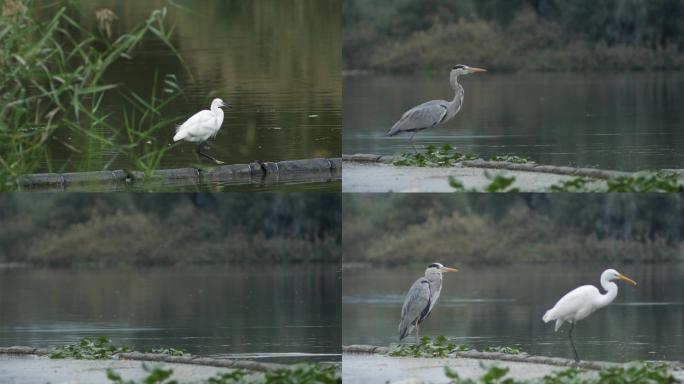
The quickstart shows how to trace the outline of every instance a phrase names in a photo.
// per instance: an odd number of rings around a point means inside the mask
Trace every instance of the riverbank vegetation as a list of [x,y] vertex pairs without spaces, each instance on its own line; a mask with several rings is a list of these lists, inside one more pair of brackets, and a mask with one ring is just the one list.
[[[298,364],[287,368],[278,369],[265,373],[256,373],[238,370],[227,373],[219,374],[204,380],[194,380],[192,384],[338,384],[342,383],[340,368],[332,365],[318,364]],[[107,369],[107,376],[112,384],[181,384],[173,378],[173,369],[165,368],[161,365],[151,366],[143,363],[143,367],[148,374],[146,378],[138,381],[132,380],[125,380],[119,373],[112,369]]]
[[[115,38],[111,34],[111,25],[116,16],[106,9],[99,10],[100,28],[93,30],[87,28],[73,16],[77,11],[72,3],[53,9],[50,16],[41,18],[35,15],[46,8],[29,0],[4,0],[0,17],[0,101],[0,190],[20,189],[16,179],[37,170],[60,171],[67,169],[107,169],[109,163],[118,157],[126,157],[136,170],[147,171],[164,152],[165,145],[153,144],[152,138],[156,131],[179,121],[181,117],[168,113],[165,108],[183,93],[171,73],[162,78],[156,76],[150,82],[151,96],[141,96],[121,84],[108,81],[106,76],[110,69],[138,52],[143,41],[153,39],[177,54],[171,42],[172,29],[165,27],[166,8],[152,11],[147,20]],[[66,163],[56,163],[51,159],[55,144],[68,153]],[[82,152],[97,154],[107,153],[114,154],[107,162],[98,157],[81,157]],[[105,105],[116,97],[121,107],[120,111],[108,111]],[[116,117],[118,112],[125,115],[125,139],[118,127],[122,119]],[[80,158],[72,164],[71,158]]]
[[672,374],[667,364],[648,362],[632,362],[619,367],[601,369],[597,375],[587,375],[585,371],[572,368],[548,375],[536,380],[516,380],[508,376],[510,369],[493,364],[486,367],[486,372],[478,379],[462,379],[457,371],[445,366],[445,374],[452,384],[601,384],[624,383],[634,383],[644,384],[648,383],[671,384],[680,382]]
[[0,202],[0,262],[50,267],[150,266],[161,265],[202,265],[263,262],[270,263],[336,262],[340,260],[339,196],[333,194],[291,193],[287,194],[158,194],[153,196],[129,194],[91,194],[43,195],[37,200],[34,195],[4,194]]
[[426,71],[446,71],[458,62],[480,66],[496,71],[641,70],[679,70],[684,68],[684,1],[680,0],[609,0],[597,2],[592,0],[386,0],[369,1],[359,0],[344,0],[343,5],[343,53],[345,70],[364,69],[382,72],[411,73]]
[[684,201],[682,196],[674,194],[659,195],[605,194],[573,195],[562,194],[466,195],[434,195],[344,196],[343,229],[343,258],[346,263],[358,262],[393,266],[412,263],[422,260],[458,259],[463,264],[502,264],[524,262],[538,263],[553,262],[655,262],[684,261]]

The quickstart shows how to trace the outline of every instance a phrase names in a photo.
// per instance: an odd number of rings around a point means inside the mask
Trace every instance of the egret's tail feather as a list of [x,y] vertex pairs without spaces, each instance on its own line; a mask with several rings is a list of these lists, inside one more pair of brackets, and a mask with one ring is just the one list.
[[554,331],[557,332],[561,327],[563,323],[563,320],[559,319],[557,320],[556,321],[555,327]]
[[544,318],[542,318],[545,323],[547,323],[552,320],[552,310],[547,310],[543,317]]
[[173,140],[175,142],[185,139],[187,135],[187,133],[183,131],[179,131],[174,135]]

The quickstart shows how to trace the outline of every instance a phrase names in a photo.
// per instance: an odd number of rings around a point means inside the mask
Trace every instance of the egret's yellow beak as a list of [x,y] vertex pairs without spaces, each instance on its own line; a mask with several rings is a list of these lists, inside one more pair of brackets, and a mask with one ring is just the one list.
[[620,273],[617,277],[622,280],[632,284],[636,286],[638,284],[635,281],[628,277],[621,274]]
[[458,272],[458,269],[446,267],[442,267],[444,268],[441,268],[441,272]]
[[472,67],[468,67],[469,72],[472,73],[487,72],[487,70],[480,68]]

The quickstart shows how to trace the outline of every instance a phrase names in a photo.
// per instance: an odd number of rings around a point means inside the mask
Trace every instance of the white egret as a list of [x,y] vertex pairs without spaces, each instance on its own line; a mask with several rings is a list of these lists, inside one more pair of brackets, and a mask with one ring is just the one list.
[[618,292],[618,286],[612,281],[618,279],[636,285],[635,281],[621,274],[613,269],[607,269],[601,274],[600,283],[604,290],[606,290],[606,294],[601,294],[599,290],[593,285],[587,285],[581,286],[571,291],[564,296],[549,310],[544,315],[542,320],[546,323],[555,320],[555,331],[558,331],[565,321],[571,324],[568,336],[574,355],[576,363],[580,361],[579,357],[572,338],[572,333],[576,322],[582,320],[598,309],[606,306],[614,300]]
[[457,272],[457,269],[446,267],[439,263],[434,263],[429,265],[425,272],[425,276],[420,278],[414,282],[409,291],[402,306],[401,321],[398,328],[400,340],[404,339],[415,327],[417,344],[420,340],[419,331],[420,323],[429,316],[440,295],[442,287],[442,273],[447,272]]
[[223,162],[201,152],[201,145],[210,138],[215,137],[220,129],[224,118],[224,113],[221,107],[227,106],[221,99],[217,98],[212,101],[210,110],[204,110],[197,113],[184,122],[184,123],[177,127],[176,133],[173,138],[174,143],[181,140],[198,143],[196,150],[197,156],[203,156],[213,161],[217,164],[223,164]]

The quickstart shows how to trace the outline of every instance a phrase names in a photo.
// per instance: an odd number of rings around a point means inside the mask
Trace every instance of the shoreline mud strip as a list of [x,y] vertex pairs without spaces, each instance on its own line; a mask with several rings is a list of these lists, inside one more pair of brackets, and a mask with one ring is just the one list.
[[[396,157],[371,154],[357,154],[353,155],[343,155],[343,192],[454,192],[454,188],[448,182],[451,177],[457,179],[468,189],[481,190],[492,182],[487,177],[487,171],[504,171],[506,176],[516,178],[513,187],[523,192],[545,192],[552,186],[581,177],[592,179],[591,183],[597,186],[605,185],[606,181],[615,178],[633,176],[637,173],[591,168],[545,165],[534,163],[517,163],[502,161],[478,160],[464,160],[451,167],[436,167],[398,166],[393,165]],[[661,170],[666,174],[675,174],[681,179],[684,175],[684,170]]]
[[[553,373],[562,371],[569,368],[578,368],[590,371],[586,374],[593,374],[602,369],[617,367],[622,367],[621,363],[597,361],[582,361],[577,364],[571,359],[541,356],[533,356],[525,353],[517,354],[508,354],[497,352],[463,351],[455,351],[443,358],[409,357],[389,357],[389,347],[369,345],[349,345],[343,347],[343,379],[345,383],[371,383],[400,382],[404,379],[412,379],[411,383],[420,383],[425,382],[440,383],[449,381],[444,374],[444,367],[449,367],[456,370],[461,377],[476,379],[484,372],[483,364],[488,365],[494,364],[509,368],[511,376],[518,380],[534,380]],[[663,362],[670,365],[674,376],[679,380],[684,380],[684,364],[677,362]]]
[[[258,374],[289,368],[291,365],[238,359],[220,359],[190,355],[174,356],[163,354],[135,352],[116,353],[111,359],[94,360],[56,359],[49,358],[51,349],[17,346],[12,347],[0,347],[0,383],[9,382],[17,384],[41,384],[47,382],[85,382],[93,384],[111,384],[106,374],[107,369],[114,370],[127,380],[140,380],[148,375],[142,365],[148,362],[152,366],[161,364],[165,369],[172,369],[174,373],[172,378],[180,382],[194,382],[237,370],[243,370]],[[323,365],[328,364],[340,370],[340,363],[318,363]]]

